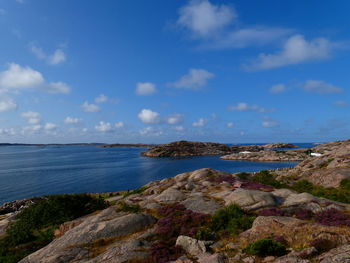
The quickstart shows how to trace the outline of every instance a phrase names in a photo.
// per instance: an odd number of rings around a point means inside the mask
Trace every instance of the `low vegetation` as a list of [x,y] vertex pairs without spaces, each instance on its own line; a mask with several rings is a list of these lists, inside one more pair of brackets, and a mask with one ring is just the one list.
[[22,258],[31,253],[39,249],[53,240],[53,232],[58,226],[60,224],[91,213],[106,207],[105,203],[102,199],[96,198],[86,194],[76,194],[74,195],[60,195],[50,196],[27,208],[20,212],[17,216],[17,220],[10,224],[4,237],[0,241],[0,262],[8,263],[17,262]]
[[269,256],[277,256],[277,257],[285,255],[287,252],[286,246],[282,243],[269,238],[263,238],[265,239],[260,239],[248,245],[249,246],[244,249],[244,252],[248,254],[253,255],[264,257]]
[[141,208],[140,205],[136,204],[137,205],[132,204],[128,204],[124,202],[121,202],[119,205],[118,209],[117,207],[117,212],[124,212],[137,213],[141,212]]
[[146,190],[148,188],[146,187],[140,187],[140,188],[130,191],[125,192],[123,195],[125,197],[127,197],[134,194],[140,194]]

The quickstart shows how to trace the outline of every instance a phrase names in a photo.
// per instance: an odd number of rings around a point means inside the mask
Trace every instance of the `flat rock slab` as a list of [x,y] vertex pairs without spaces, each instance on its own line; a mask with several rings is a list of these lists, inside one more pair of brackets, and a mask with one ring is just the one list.
[[[84,244],[92,243],[100,239],[122,237],[144,229],[147,226],[154,224],[156,220],[152,216],[144,214],[131,214],[119,216],[115,214],[115,218],[105,221],[103,219],[110,219],[101,215],[96,215],[86,219],[83,223],[66,232],[63,236],[53,241],[47,246],[39,250],[20,261],[22,263],[47,263],[68,262],[73,259],[76,259],[80,257],[85,257],[88,252],[84,246]],[[107,209],[103,211],[108,215],[112,216],[111,209]]]
[[318,259],[320,263],[350,263],[350,245],[343,245],[345,246],[338,247],[331,250],[321,255]]
[[258,209],[267,207],[276,206],[277,202],[272,194],[268,192],[259,191],[257,190],[238,189],[223,197],[224,200],[226,205],[234,204],[238,204],[243,209],[249,211],[257,210]]
[[154,199],[159,202],[164,203],[171,203],[183,200],[186,196],[180,191],[176,189],[173,188],[169,188],[165,190],[160,194],[156,197]]
[[202,196],[193,196],[181,202],[186,208],[191,210],[195,212],[209,214],[214,214],[217,210],[221,208],[221,206],[218,202],[213,199],[209,198],[206,198]]

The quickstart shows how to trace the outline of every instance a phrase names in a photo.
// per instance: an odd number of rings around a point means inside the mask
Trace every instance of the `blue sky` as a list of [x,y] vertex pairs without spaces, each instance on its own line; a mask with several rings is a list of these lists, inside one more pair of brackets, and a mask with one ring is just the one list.
[[350,123],[349,69],[350,65],[350,21],[348,17],[349,1],[258,1],[249,0],[233,1],[195,0],[191,1],[151,0],[106,1],[34,0],[0,0],[0,142],[53,143],[84,142],[159,143],[183,139],[235,143],[283,141],[288,142],[324,141],[348,138]]

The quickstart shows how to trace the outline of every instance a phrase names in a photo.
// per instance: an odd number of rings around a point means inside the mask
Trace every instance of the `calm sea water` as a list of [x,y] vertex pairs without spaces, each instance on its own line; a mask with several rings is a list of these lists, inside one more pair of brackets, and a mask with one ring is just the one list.
[[206,167],[231,172],[249,172],[277,168],[292,167],[296,163],[260,162],[228,161],[222,160],[217,156],[194,157],[178,159],[170,158],[151,158],[143,157],[139,154],[147,149],[143,148],[100,148],[92,146],[48,146],[44,147],[30,146],[2,146],[0,150],[0,204],[9,201],[47,194],[92,192],[104,192],[125,190],[137,188],[151,181],[171,177],[184,172]]

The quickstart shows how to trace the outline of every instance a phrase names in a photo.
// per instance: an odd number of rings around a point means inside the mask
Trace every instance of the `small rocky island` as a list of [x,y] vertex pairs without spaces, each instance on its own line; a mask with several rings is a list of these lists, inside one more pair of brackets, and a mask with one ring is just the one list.
[[291,148],[297,148],[299,147],[293,144],[287,143],[272,143],[270,144],[263,145],[264,148],[276,149]]
[[[319,145],[305,152],[307,158],[294,168],[290,169],[233,174],[205,168],[180,174],[164,180],[151,182],[140,188],[133,191],[83,196],[67,195],[58,197],[53,196],[29,202],[22,202],[23,206],[7,205],[7,213],[0,216],[0,225],[6,231],[0,239],[0,262],[39,263],[213,263],[350,263],[350,140]],[[52,211],[56,222],[46,221]],[[72,220],[65,220],[71,212]],[[98,195],[105,200],[97,199]],[[312,152],[320,154],[312,156]],[[59,210],[51,210],[57,206]]]
[[152,157],[179,157],[194,156],[217,155],[222,155],[236,152],[245,151],[250,151],[254,152],[264,150],[264,147],[255,145],[229,146],[225,144],[216,143],[212,142],[204,142],[182,141],[177,141],[167,144],[159,145],[154,147],[150,149],[146,152],[142,153],[143,156]]
[[231,153],[232,151],[231,147],[223,144],[208,142],[199,142],[181,141],[172,142],[172,143],[156,146],[152,148],[146,152],[142,153],[143,156],[152,157],[170,157],[191,156],[215,155],[221,155]]

